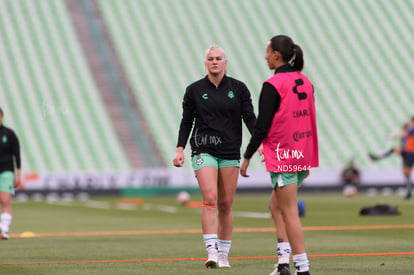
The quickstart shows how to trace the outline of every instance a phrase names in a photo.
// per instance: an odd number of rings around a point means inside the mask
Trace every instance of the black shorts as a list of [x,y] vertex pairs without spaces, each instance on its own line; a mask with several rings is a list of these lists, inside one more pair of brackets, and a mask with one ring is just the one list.
[[403,162],[403,164],[404,166],[413,167],[414,163],[414,153],[408,152],[402,152]]

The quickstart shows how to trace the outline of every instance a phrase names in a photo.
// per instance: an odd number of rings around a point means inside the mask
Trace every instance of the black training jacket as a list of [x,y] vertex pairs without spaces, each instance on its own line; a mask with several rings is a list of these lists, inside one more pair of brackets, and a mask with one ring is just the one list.
[[185,147],[192,129],[190,142],[192,152],[191,156],[203,153],[208,153],[213,156],[225,159],[240,159],[240,149],[242,141],[242,119],[252,134],[256,119],[254,112],[250,93],[246,85],[240,81],[225,75],[218,87],[211,83],[207,76],[189,85],[186,90],[183,100],[183,109],[182,118],[179,131],[177,146]]
[[2,125],[0,125],[0,173],[5,171],[9,171],[14,172],[15,168],[21,169],[20,152],[19,141],[13,130]]

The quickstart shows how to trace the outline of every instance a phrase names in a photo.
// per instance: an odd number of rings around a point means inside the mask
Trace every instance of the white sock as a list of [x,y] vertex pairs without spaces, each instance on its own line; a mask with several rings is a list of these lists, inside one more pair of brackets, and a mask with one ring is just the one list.
[[0,216],[0,223],[4,232],[8,232],[9,231],[9,227],[11,223],[12,219],[12,215],[8,213],[2,213]]
[[302,272],[309,271],[309,263],[306,252],[302,254],[298,254],[293,256],[294,264],[297,272]]
[[218,243],[218,250],[219,254],[223,254],[228,255],[230,251],[232,242],[231,240],[220,240],[219,238]]
[[281,242],[277,244],[277,250],[278,260],[278,264],[289,264],[289,261],[291,252],[291,248],[289,242]]
[[218,243],[217,245],[218,239],[217,234],[203,234],[203,238],[207,252],[212,249],[218,249]]

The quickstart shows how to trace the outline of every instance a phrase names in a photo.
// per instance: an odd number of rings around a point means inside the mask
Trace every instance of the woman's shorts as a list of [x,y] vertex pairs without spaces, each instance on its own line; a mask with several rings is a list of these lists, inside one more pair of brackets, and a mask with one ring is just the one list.
[[192,158],[192,166],[195,172],[196,171],[203,167],[207,167],[207,166],[216,168],[217,169],[227,167],[240,167],[240,160],[229,160],[216,157],[213,156],[207,153],[200,153],[202,154],[194,155]]
[[277,186],[282,187],[297,182],[299,188],[301,186],[303,182],[307,175],[308,175],[309,171],[301,171],[299,172],[288,173],[284,173],[270,172],[270,174],[273,188],[274,190]]
[[403,158],[403,165],[407,167],[413,167],[414,163],[414,153],[407,152],[403,152],[402,154]]
[[14,186],[14,173],[10,171],[5,171],[0,173],[0,192],[4,192],[8,193],[13,194]]

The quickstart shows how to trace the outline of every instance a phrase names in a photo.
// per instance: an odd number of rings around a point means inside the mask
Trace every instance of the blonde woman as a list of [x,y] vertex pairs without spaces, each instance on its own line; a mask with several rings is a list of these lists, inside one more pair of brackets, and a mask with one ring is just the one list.
[[242,120],[251,133],[252,132],[256,119],[253,109],[250,93],[246,85],[242,82],[226,75],[227,62],[224,50],[216,45],[207,49],[205,56],[205,66],[208,73],[205,77],[190,84],[186,89],[182,104],[183,108],[182,117],[178,137],[176,154],[173,160],[173,165],[180,168],[184,162],[183,151],[190,137],[192,165],[200,188],[203,203],[201,217],[201,223],[204,242],[208,257],[205,266],[212,268],[218,267],[229,268],[228,256],[231,246],[233,223],[232,204],[234,199],[238,178],[240,162],[240,148],[242,141]]

